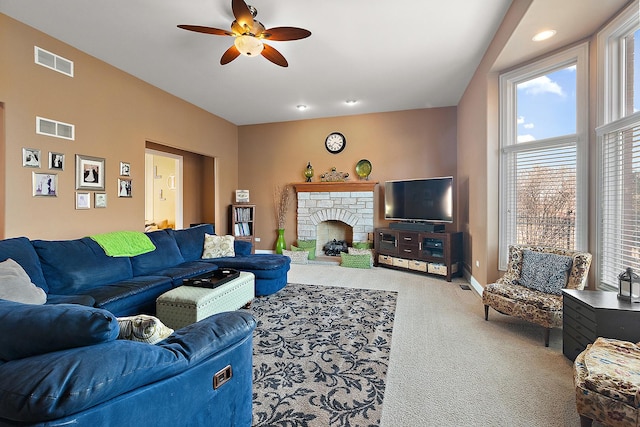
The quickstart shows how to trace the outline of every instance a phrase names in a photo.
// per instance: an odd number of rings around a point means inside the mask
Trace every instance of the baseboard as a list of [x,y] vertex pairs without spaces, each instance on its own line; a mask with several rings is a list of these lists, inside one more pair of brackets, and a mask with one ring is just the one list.
[[258,250],[258,249],[254,251],[256,252],[254,253],[259,254],[273,254],[276,252],[273,250]]
[[482,285],[471,275],[469,271],[466,268],[462,271],[464,271],[464,276],[465,278],[469,283],[474,291],[480,296],[482,296],[483,289],[484,289]]

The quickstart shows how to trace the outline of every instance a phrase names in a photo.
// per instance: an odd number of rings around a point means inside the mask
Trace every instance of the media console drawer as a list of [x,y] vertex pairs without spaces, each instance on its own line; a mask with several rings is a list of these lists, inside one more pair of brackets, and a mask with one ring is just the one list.
[[394,257],[386,255],[379,255],[378,259],[378,263],[381,264],[389,265],[393,265],[393,261]]

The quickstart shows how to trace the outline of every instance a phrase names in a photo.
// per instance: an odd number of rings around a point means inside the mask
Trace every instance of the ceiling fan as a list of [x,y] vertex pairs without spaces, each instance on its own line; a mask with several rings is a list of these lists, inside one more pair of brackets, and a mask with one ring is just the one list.
[[211,27],[192,25],[177,25],[182,29],[208,34],[235,37],[234,43],[222,56],[220,62],[222,66],[236,59],[241,54],[248,56],[254,56],[261,55],[273,63],[286,68],[288,63],[284,56],[274,48],[266,44],[263,40],[276,41],[287,41],[303,39],[310,36],[311,32],[305,29],[294,27],[277,27],[266,29],[263,24],[256,20],[257,9],[247,4],[242,0],[232,0],[232,9],[235,19],[231,25],[231,31]]

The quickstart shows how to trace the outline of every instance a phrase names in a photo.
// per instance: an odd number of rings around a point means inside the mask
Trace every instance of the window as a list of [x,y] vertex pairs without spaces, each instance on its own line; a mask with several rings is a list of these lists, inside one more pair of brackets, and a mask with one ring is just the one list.
[[608,290],[617,290],[618,275],[628,267],[640,271],[640,81],[640,24],[638,14],[638,2],[634,2],[598,34],[598,57],[603,59],[598,63],[599,103],[597,136],[599,167],[597,201],[599,207],[597,223],[597,256],[594,263],[599,287]]
[[585,250],[587,221],[586,192],[587,91],[588,47],[584,44],[500,76],[501,153],[500,158],[500,229],[499,268],[506,269],[509,244],[521,244],[551,246],[575,250]]

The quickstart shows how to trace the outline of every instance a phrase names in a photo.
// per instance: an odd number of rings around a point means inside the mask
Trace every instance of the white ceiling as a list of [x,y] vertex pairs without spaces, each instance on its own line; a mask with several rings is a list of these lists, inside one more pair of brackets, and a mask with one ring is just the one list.
[[[228,29],[233,19],[230,0],[122,0],[100,1],[74,0],[0,0],[0,11],[237,125],[241,125],[432,107],[453,106],[457,104],[512,0],[398,0],[382,3],[363,0],[247,0],[258,9],[258,18],[266,27],[295,26],[311,30],[312,36],[303,40],[269,43],[287,57],[289,68],[281,68],[262,58],[240,57],[226,66],[219,65],[220,57],[233,42],[231,37],[208,35],[177,29],[178,24],[200,25]],[[497,61],[496,67],[508,67],[591,34],[628,0],[535,0]],[[548,27],[558,29],[558,36],[543,45],[531,42],[532,33]],[[359,100],[355,106],[345,105],[347,99]],[[309,105],[303,113],[295,108],[299,104]]]

